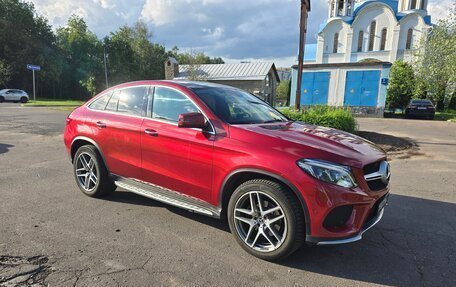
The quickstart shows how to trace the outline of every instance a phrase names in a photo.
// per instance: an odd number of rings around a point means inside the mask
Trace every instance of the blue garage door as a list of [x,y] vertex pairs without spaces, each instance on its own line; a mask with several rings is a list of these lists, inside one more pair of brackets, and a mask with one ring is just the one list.
[[301,105],[324,105],[328,104],[328,94],[329,88],[330,72],[303,72],[302,84],[301,101]]
[[380,79],[380,71],[348,71],[346,79],[346,85],[344,101],[344,106],[357,106],[376,107],[378,100],[378,95]]

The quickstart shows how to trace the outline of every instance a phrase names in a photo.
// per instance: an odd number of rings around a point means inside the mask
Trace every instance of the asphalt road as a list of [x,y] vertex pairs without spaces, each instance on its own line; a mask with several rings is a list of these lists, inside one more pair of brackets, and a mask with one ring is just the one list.
[[86,197],[77,189],[63,144],[62,132],[66,113],[42,108],[23,108],[14,104],[0,104],[0,286],[10,286],[27,279],[30,286],[372,286],[379,285],[402,286],[456,286],[456,124],[413,120],[375,119],[360,119],[360,129],[409,138],[418,146],[412,151],[392,156],[392,196],[383,221],[367,233],[362,241],[348,245],[327,247],[304,247],[292,257],[279,263],[264,262],[245,253],[236,243],[229,232],[226,223],[171,207],[124,191],[117,192],[102,200]]

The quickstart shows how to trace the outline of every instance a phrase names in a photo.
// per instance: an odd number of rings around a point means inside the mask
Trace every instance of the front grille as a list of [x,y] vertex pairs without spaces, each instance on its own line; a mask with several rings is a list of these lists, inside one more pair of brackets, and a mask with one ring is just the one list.
[[384,189],[388,186],[391,176],[389,163],[386,161],[380,161],[375,163],[364,166],[364,176],[370,190],[375,191],[379,191]]

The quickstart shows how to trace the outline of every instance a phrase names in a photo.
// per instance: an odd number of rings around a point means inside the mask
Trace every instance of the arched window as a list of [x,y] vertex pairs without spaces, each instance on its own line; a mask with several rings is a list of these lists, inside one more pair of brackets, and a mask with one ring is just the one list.
[[337,53],[338,52],[339,38],[339,33],[335,33],[334,38],[333,49],[333,53]]
[[411,1],[411,5],[410,9],[416,9],[417,7],[417,0],[413,0]]
[[358,43],[357,48],[357,52],[362,52],[363,50],[364,33],[362,30],[360,32],[359,30]]
[[375,36],[376,30],[376,21],[373,21],[370,26],[369,43],[369,51],[373,51],[374,49]]
[[410,28],[407,33],[406,49],[408,50],[412,49],[413,32],[413,30],[414,29]]
[[385,29],[382,29],[381,40],[380,51],[384,51],[386,48],[387,32],[387,28],[383,28]]

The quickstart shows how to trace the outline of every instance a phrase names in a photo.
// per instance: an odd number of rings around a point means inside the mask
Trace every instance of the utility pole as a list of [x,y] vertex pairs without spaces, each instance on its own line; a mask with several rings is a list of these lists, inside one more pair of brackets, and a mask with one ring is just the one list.
[[104,61],[105,75],[106,85],[106,89],[110,88],[109,87],[108,80],[107,63],[107,58],[108,56],[106,52],[106,45],[104,45]]
[[299,47],[298,62],[298,66],[297,87],[296,94],[295,109],[299,110],[301,108],[300,103],[301,105],[301,96],[302,78],[303,66],[304,56],[305,44],[307,28],[307,23],[308,13],[310,10],[310,0],[301,0],[301,4],[300,27]]

